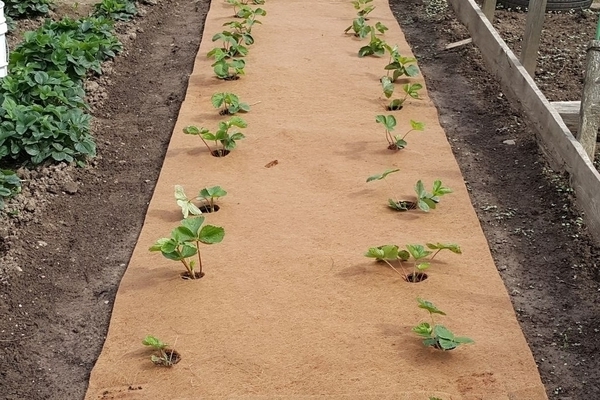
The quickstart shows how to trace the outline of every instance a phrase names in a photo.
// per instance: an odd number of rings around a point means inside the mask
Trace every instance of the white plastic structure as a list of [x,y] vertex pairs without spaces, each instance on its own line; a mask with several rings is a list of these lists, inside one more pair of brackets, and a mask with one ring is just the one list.
[[6,19],[4,15],[4,3],[0,0],[0,78],[5,77],[8,73],[8,50],[6,40],[6,36],[7,28]]

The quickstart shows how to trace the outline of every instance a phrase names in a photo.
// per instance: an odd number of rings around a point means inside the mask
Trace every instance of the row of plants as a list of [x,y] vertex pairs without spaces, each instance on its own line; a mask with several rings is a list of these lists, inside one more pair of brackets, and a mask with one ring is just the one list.
[[[134,3],[128,0],[105,0],[95,5],[94,12],[88,17],[80,19],[63,18],[58,21],[47,19],[37,30],[24,32],[23,41],[10,51],[9,64],[9,75],[0,81],[0,165],[9,166],[23,165],[30,166],[58,162],[76,163],[81,166],[96,153],[96,146],[90,131],[89,107],[85,101],[83,82],[89,76],[102,74],[101,62],[114,57],[122,50],[122,45],[114,33],[114,21],[129,19],[138,12]],[[47,13],[52,3],[48,0],[17,2],[14,8],[9,6],[7,15],[27,16]],[[0,181],[0,199],[5,199],[18,192]]]
[[[148,250],[152,252],[159,252],[167,259],[181,263],[186,270],[180,276],[187,280],[196,280],[205,276],[201,254],[201,244],[210,245],[222,242],[226,233],[222,227],[205,224],[205,214],[217,212],[222,208],[216,203],[218,199],[228,194],[220,185],[201,189],[196,197],[190,199],[181,185],[175,185],[174,195],[176,203],[181,209],[183,219],[177,227],[172,230],[170,236],[158,239]],[[222,25],[225,29],[215,34],[211,39],[217,45],[207,53],[207,57],[213,59],[212,67],[216,78],[222,81],[230,81],[239,79],[241,75],[245,75],[246,59],[251,45],[255,43],[253,27],[263,23],[256,17],[267,16],[264,8],[251,6],[264,4],[265,0],[224,0],[232,6],[234,20],[226,22]],[[237,142],[246,136],[239,130],[247,127],[247,122],[235,114],[250,112],[250,105],[244,102],[234,93],[219,90],[211,96],[211,103],[221,116],[231,116],[226,120],[220,121],[216,130],[211,130],[205,127],[187,126],[182,130],[184,134],[197,136],[213,157],[224,157],[237,147]],[[150,358],[155,365],[171,367],[181,359],[181,355],[153,335],[148,335],[141,343],[155,350]]]
[[[175,199],[184,217],[179,226],[173,229],[170,236],[159,239],[148,249],[153,252],[160,252],[165,258],[181,263],[185,269],[181,276],[192,281],[201,278],[204,274],[200,244],[210,245],[222,242],[225,233],[223,228],[211,225],[204,225],[205,218],[203,214],[218,211],[217,199],[226,195],[226,191],[218,186],[201,189],[196,198],[189,198],[181,186],[175,185]],[[345,32],[353,31],[355,36],[362,38],[370,37],[370,43],[359,50],[358,57],[390,55],[389,63],[383,69],[388,72],[380,80],[386,98],[391,100],[387,107],[391,111],[400,111],[407,99],[418,99],[422,84],[407,81],[403,86],[404,96],[394,99],[395,83],[401,79],[408,79],[419,74],[413,58],[401,56],[396,45],[392,47],[379,37],[388,29],[379,22],[372,26],[367,23],[369,13],[373,11],[372,0],[357,0],[352,2],[357,10],[357,17]],[[238,20],[224,23],[225,30],[214,35],[211,39],[219,44],[206,55],[215,61],[212,65],[216,78],[225,81],[238,79],[244,74],[249,47],[255,42],[251,27],[261,23],[255,17],[267,15],[263,8],[251,8],[248,3],[263,4],[263,0],[224,0],[233,6],[234,15]],[[432,266],[435,258],[442,250],[462,255],[460,245],[452,243],[426,243],[401,246],[390,244],[369,248],[364,255],[387,265],[406,282],[416,283],[428,278],[424,271]],[[211,102],[221,115],[234,115],[227,120],[219,122],[218,127],[215,131],[202,127],[188,126],[183,129],[183,133],[198,136],[210,153],[216,157],[223,157],[236,147],[236,142],[245,137],[239,130],[247,127],[247,122],[234,114],[250,111],[250,106],[242,102],[237,95],[229,92],[217,92],[211,97]],[[423,341],[424,345],[445,351],[454,349],[463,344],[472,343],[471,339],[454,335],[449,329],[434,320],[434,315],[446,315],[429,301],[419,298],[417,306],[430,314],[430,322],[421,322],[412,329]],[[444,186],[440,180],[434,181],[431,191],[427,190],[422,180],[418,180],[414,187],[417,200],[403,199],[393,196],[388,201],[388,206],[396,211],[403,212],[415,210],[426,212],[436,209],[441,197],[452,192],[450,188]],[[406,137],[410,132],[424,130],[424,124],[410,119],[410,129],[402,135],[393,135],[397,122],[395,115],[377,115],[376,122],[384,126],[389,149],[397,151],[407,147]],[[156,351],[150,358],[156,365],[171,366],[175,364],[172,353],[160,339],[150,335],[143,340],[143,344],[151,347]],[[399,172],[399,169],[388,169],[382,173],[368,177],[366,182],[383,181],[389,184],[386,179],[389,175]]]
[[[356,0],[352,2],[358,14],[346,31],[360,40],[369,38],[369,43],[358,49],[358,57],[383,57],[387,54],[389,58],[384,68],[385,74],[379,79],[385,99],[389,100],[386,106],[387,111],[398,111],[403,109],[405,102],[409,99],[420,99],[419,92],[423,87],[420,83],[410,82],[410,78],[416,77],[419,73],[415,58],[403,56],[397,46],[390,45],[382,37],[388,29],[381,21],[370,25],[368,16],[375,8],[371,0]],[[387,265],[406,282],[415,283],[427,279],[427,275],[424,271],[431,267],[433,260],[440,251],[447,250],[456,254],[462,254],[460,246],[453,243],[426,243],[425,246],[418,244],[408,244],[403,247],[393,244],[387,244],[367,249],[365,256]],[[423,339],[423,345],[442,350],[452,350],[463,344],[474,343],[471,338],[455,336],[447,327],[435,323],[434,315],[446,315],[429,301],[418,298],[418,307],[429,312],[431,322],[421,322],[411,330]],[[393,195],[388,200],[388,206],[393,210],[402,212],[419,209],[425,213],[436,208],[441,196],[452,193],[450,188],[444,186],[440,180],[435,180],[431,191],[427,190],[422,180],[418,180],[414,186],[416,201],[402,199]],[[376,115],[375,121],[383,126],[389,149],[395,151],[405,149],[407,145],[406,137],[411,131],[424,131],[424,123],[410,119],[410,128],[405,134],[393,135],[399,120],[393,115]],[[385,181],[394,193],[386,177],[400,171],[396,168],[368,177],[366,182]],[[400,80],[404,82],[402,86],[403,95],[395,96],[396,85]]]

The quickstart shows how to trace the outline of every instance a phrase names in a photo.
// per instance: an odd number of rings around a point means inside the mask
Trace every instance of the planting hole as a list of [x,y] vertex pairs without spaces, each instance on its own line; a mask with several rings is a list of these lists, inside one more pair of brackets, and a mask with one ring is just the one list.
[[393,143],[391,144],[387,147],[390,150],[396,151],[401,149],[394,143]]
[[185,280],[197,280],[205,276],[205,273],[203,271],[202,273],[198,272],[194,272],[194,278],[191,277],[188,271],[180,274],[181,278]]
[[402,201],[395,203],[395,206],[390,208],[393,208],[394,210],[402,212],[402,211],[406,211],[413,210],[417,208],[417,204],[416,202],[408,201]]
[[165,353],[168,360],[170,361],[171,365],[177,364],[181,359],[181,355],[176,351],[171,349],[165,349]]
[[230,75],[224,78],[223,79],[223,80],[228,81],[232,81],[240,79],[240,76],[238,75]]
[[219,149],[217,150],[213,150],[211,153],[212,156],[217,157],[224,157],[230,153],[230,151],[229,150]]
[[202,213],[209,213],[216,212],[220,210],[220,206],[218,205],[214,205],[213,209],[209,206],[205,205],[198,208],[200,209]]
[[427,274],[422,272],[418,272],[416,273],[412,273],[407,275],[406,280],[407,282],[414,283],[422,282],[428,278]]
[[396,107],[387,106],[386,109],[388,111],[397,111],[402,110],[403,106],[401,105]]

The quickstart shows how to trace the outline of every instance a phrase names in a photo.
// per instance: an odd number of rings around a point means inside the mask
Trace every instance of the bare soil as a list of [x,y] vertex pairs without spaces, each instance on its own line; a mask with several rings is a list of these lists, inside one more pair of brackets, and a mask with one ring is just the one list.
[[[64,165],[20,173],[26,180],[23,192],[0,217],[0,382],[4,399],[76,399],[84,396],[90,371],[102,347],[116,290],[135,244],[185,90],[199,42],[209,1],[161,0],[131,27],[120,31],[127,39],[126,52],[107,66],[106,76],[88,83],[95,119],[99,157],[84,170]],[[476,48],[470,45],[450,51],[441,50],[445,44],[468,37],[466,30],[455,20],[451,11],[443,9],[444,2],[425,3],[420,0],[390,0],[391,5],[416,55],[464,176],[489,243],[551,399],[600,398],[600,361],[596,355],[600,346],[598,260],[599,248],[590,240],[573,204],[566,178],[550,170],[538,150],[531,127],[525,119],[511,108],[494,77],[487,72]],[[551,100],[575,100],[582,83],[582,57],[578,56],[589,38],[582,27],[597,22],[597,15],[555,14],[547,20],[545,31],[559,35],[542,46],[537,82]],[[500,10],[497,24],[506,38],[514,34],[513,45],[518,46],[517,30],[522,30],[523,14]]]

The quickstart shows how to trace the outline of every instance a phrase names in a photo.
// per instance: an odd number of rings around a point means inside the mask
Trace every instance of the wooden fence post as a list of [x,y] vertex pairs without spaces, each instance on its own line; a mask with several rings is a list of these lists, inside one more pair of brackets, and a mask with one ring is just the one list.
[[544,19],[547,0],[529,0],[529,5],[526,22],[526,25],[521,53],[520,61],[527,71],[530,76],[534,77],[541,34]]
[[482,10],[484,14],[490,22],[493,22],[495,10],[496,8],[497,0],[483,0],[482,9]]
[[587,62],[585,74],[585,79],[580,109],[579,125],[576,138],[581,143],[589,157],[593,162],[595,153],[597,132],[600,124],[600,40],[593,40],[588,44],[587,51]]

